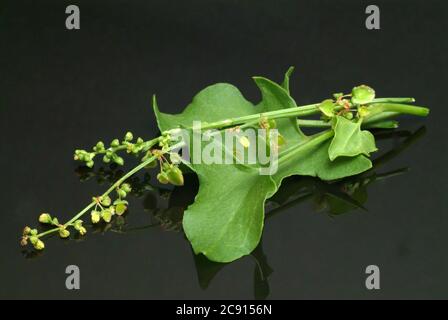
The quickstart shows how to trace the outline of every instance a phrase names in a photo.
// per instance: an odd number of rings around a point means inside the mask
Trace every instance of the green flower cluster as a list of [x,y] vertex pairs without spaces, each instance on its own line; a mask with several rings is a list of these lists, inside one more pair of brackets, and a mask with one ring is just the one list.
[[328,121],[338,115],[342,116],[349,120],[353,119],[354,117],[359,118],[363,118],[369,114],[368,108],[363,105],[373,102],[375,95],[375,90],[366,85],[362,85],[353,88],[351,94],[336,93],[332,95],[334,99],[325,99],[319,106],[319,108],[322,113],[322,119]]
[[113,201],[107,194],[106,196],[94,197],[93,200],[95,203],[95,208],[91,212],[91,220],[94,224],[98,223],[102,220],[107,223],[109,223],[114,215],[120,216],[124,214],[128,206],[128,202],[124,199],[132,190],[131,186],[127,183],[123,183],[118,188],[117,186],[116,191],[118,198]]
[[119,151],[124,150],[128,153],[135,154],[148,150],[148,146],[142,138],[138,137],[134,143],[133,141],[134,137],[132,132],[127,132],[121,142],[119,139],[113,139],[110,144],[110,145],[107,149],[102,141],[98,141],[96,145],[92,149],[92,151],[88,151],[80,149],[75,150],[74,157],[75,160],[84,162],[87,167],[92,168],[94,165],[94,159],[96,155],[103,154],[102,162],[106,163],[110,163],[112,162],[122,166],[124,163],[124,159],[116,153]]

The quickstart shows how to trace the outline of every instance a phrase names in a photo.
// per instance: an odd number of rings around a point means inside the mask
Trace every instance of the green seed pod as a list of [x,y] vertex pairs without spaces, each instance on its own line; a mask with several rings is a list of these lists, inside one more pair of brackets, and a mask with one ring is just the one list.
[[51,214],[46,213],[42,213],[39,217],[39,222],[44,224],[48,224],[52,223],[52,219],[50,215]]
[[176,166],[172,166],[166,173],[167,177],[168,177],[168,181],[172,184],[176,186],[182,186],[184,183],[184,178],[181,170]]
[[125,141],[129,141],[133,140],[133,134],[131,132],[127,132],[124,139]]
[[68,238],[70,236],[70,232],[66,229],[64,228],[60,228],[59,231],[59,236],[62,238]]
[[352,93],[352,97],[351,99],[352,103],[357,104],[363,104],[370,103],[375,97],[375,91],[371,88],[370,87],[365,85],[360,85],[362,86],[355,87],[353,88]]
[[95,210],[91,211],[91,220],[93,224],[95,224],[99,222],[101,218],[100,212],[99,212]]
[[111,145],[110,143],[111,147],[117,147],[121,144],[120,143],[118,139],[114,139],[111,143]]
[[109,196],[105,196],[101,198],[100,202],[103,206],[107,206],[106,207],[111,205],[111,201],[112,202],[110,197]]
[[162,172],[157,175],[157,179],[160,183],[165,184],[167,184],[169,181],[167,174],[164,172]]
[[108,209],[106,209],[101,212],[101,217],[105,222],[109,223],[111,221],[112,215],[112,211]]

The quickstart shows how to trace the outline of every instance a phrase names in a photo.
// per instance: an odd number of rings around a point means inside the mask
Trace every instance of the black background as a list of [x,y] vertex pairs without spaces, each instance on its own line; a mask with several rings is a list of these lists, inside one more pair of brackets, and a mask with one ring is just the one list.
[[[368,31],[365,27],[367,1],[238,1],[234,0],[152,1],[96,0],[60,1],[2,1],[0,5],[0,70],[1,184],[0,241],[1,247],[0,298],[253,298],[255,260],[248,256],[224,267],[205,289],[200,286],[192,252],[182,233],[169,232],[156,227],[126,234],[110,232],[87,235],[84,242],[47,239],[45,252],[35,259],[25,259],[18,243],[21,230],[25,224],[34,224],[39,213],[47,210],[65,221],[105,188],[92,181],[81,184],[76,175],[72,155],[74,148],[91,146],[99,139],[109,141],[129,130],[147,139],[158,133],[150,106],[151,94],[156,93],[162,111],[179,113],[200,89],[215,82],[228,82],[238,86],[248,100],[257,101],[260,97],[250,76],[261,75],[279,81],[289,65],[296,66],[291,92],[299,104],[318,102],[334,92],[349,91],[354,85],[366,83],[375,88],[379,96],[414,96],[418,103],[432,108],[428,119],[406,119],[402,126],[410,131],[426,125],[426,136],[386,165],[390,169],[409,166],[409,173],[376,183],[369,188],[368,212],[358,210],[333,218],[314,209],[311,201],[296,205],[266,223],[263,239],[264,252],[273,271],[269,278],[270,298],[448,298],[448,241],[446,125],[447,61],[447,1],[374,1],[381,9],[381,30]],[[133,227],[148,224],[150,217],[139,199],[133,199],[127,223]],[[377,264],[381,271],[381,290],[368,292],[364,285],[366,265]],[[70,31],[65,28],[65,6],[76,3],[81,9],[81,30]],[[76,264],[81,268],[81,291],[65,290],[65,266]]]

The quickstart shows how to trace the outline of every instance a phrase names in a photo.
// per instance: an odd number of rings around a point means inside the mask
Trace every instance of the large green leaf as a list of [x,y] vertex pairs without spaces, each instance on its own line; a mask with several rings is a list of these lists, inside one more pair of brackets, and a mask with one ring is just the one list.
[[334,160],[339,157],[344,156],[351,157],[363,154],[367,156],[372,152],[376,151],[375,138],[369,131],[361,130],[361,121],[353,122],[341,116],[336,116],[336,123],[334,128],[335,134],[328,151],[330,160]]
[[[371,162],[363,156],[341,159],[331,162],[328,157],[328,141],[310,149],[306,152],[290,159],[287,168],[282,168],[273,176],[260,175],[259,168],[232,164],[189,164],[190,168],[199,176],[200,187],[195,202],[184,212],[183,227],[195,253],[203,253],[211,260],[221,262],[229,262],[249,253],[258,245],[262,233],[264,217],[264,201],[275,193],[284,177],[295,174],[316,176],[326,179],[335,179],[358,173],[371,167]],[[177,115],[171,115],[160,112],[154,98],[154,109],[160,130],[163,131],[178,127],[191,127],[194,121],[213,122],[229,118],[292,107],[296,104],[287,91],[289,84],[289,72],[285,77],[284,87],[264,78],[258,77],[254,79],[262,94],[262,100],[256,107],[247,101],[236,87],[228,84],[218,84],[210,86],[198,93],[184,111]],[[309,140],[297,127],[296,122],[289,119],[277,120],[277,130],[286,138],[287,148],[291,149]]]

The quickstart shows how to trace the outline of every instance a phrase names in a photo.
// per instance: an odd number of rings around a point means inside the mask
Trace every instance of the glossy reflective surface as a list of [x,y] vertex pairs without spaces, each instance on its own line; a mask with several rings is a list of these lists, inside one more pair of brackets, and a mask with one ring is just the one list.
[[[64,26],[66,2],[60,1],[21,2],[7,1],[0,5],[0,37],[5,44],[0,51],[0,106],[2,188],[0,298],[289,298],[446,298],[448,289],[448,225],[446,191],[447,135],[445,97],[448,41],[442,36],[447,30],[444,1],[378,3],[381,10],[381,31],[367,31],[364,26],[366,3],[350,1],[279,2],[274,6],[267,1],[259,1],[254,6],[242,1],[195,1],[189,4],[166,1],[114,1],[78,1],[81,11],[81,30],[70,32]],[[196,178],[188,175],[185,188],[160,189],[153,182],[153,174],[135,178],[130,212],[122,219],[91,229],[85,238],[65,241],[56,238],[47,240],[45,253],[36,255],[17,246],[23,225],[35,223],[39,212],[48,211],[62,218],[68,218],[109,185],[121,172],[115,168],[80,169],[72,160],[73,149],[121,136],[128,129],[147,138],[158,134],[150,106],[150,96],[157,92],[160,109],[169,112],[180,112],[198,90],[214,82],[229,82],[238,86],[246,98],[256,102],[260,97],[249,76],[261,74],[278,81],[289,65],[296,65],[296,72],[291,81],[291,93],[299,104],[317,102],[338,91],[347,91],[357,84],[366,83],[374,87],[380,96],[414,96],[418,103],[432,108],[428,119],[403,118],[400,129],[392,132],[375,131],[381,152],[376,155],[375,168],[360,176],[329,184],[310,178],[289,178],[267,206],[267,216],[262,242],[252,255],[226,265],[210,262],[201,256],[194,256],[181,230],[182,209],[193,201],[197,186]],[[381,269],[381,290],[369,292],[364,286],[366,266],[376,264]],[[81,272],[81,291],[65,290],[65,267],[71,264],[79,265]]]

